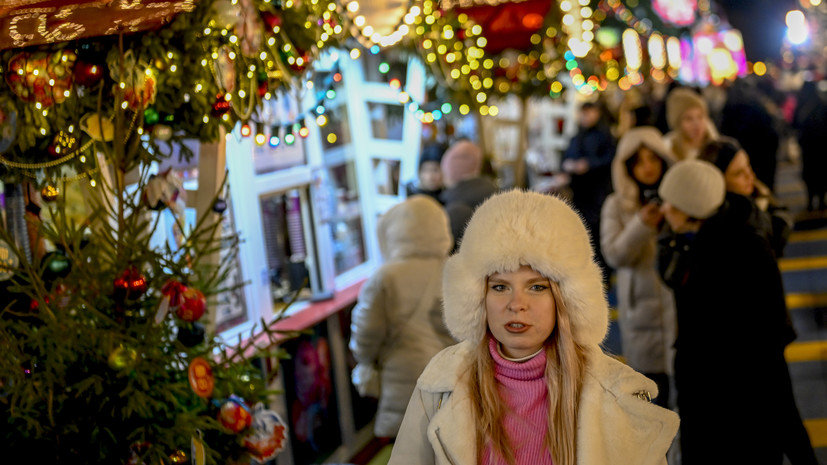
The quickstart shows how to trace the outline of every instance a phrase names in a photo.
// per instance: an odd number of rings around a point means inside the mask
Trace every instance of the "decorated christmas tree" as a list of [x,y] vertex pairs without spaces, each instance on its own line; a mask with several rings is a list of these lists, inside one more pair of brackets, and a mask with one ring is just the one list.
[[[0,233],[0,363],[0,440],[4,460],[16,458],[32,463],[240,463],[254,458],[264,462],[280,449],[284,428],[266,407],[270,393],[261,360],[280,356],[275,343],[289,335],[272,333],[264,321],[258,328],[268,336],[263,346],[225,342],[214,335],[208,315],[216,297],[241,285],[228,278],[236,263],[237,237],[222,234],[221,223],[227,204],[227,185],[219,183],[209,208],[199,213],[194,225],[183,221],[184,189],[175,172],[156,170],[167,156],[191,157],[184,140],[217,145],[236,123],[254,120],[259,103],[295,83],[321,48],[343,37],[334,2],[220,0],[200,2],[162,27],[136,33],[83,38],[3,51],[0,57],[4,78],[0,86],[0,178],[4,187]],[[175,221],[173,239],[157,241],[162,215],[169,208]],[[61,10],[62,20],[74,10]]]

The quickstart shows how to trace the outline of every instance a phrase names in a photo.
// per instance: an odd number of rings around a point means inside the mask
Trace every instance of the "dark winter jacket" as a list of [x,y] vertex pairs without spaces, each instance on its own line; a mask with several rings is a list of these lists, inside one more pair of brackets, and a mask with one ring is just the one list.
[[608,129],[601,124],[591,128],[581,129],[571,140],[568,147],[563,155],[563,160],[571,159],[575,160],[585,158],[589,165],[589,170],[582,174],[572,174],[570,184],[572,192],[572,201],[574,205],[584,217],[589,226],[593,228],[598,225],[602,205],[608,195],[612,192],[611,179],[611,165],[615,152],[615,140]]
[[778,353],[795,338],[786,306],[782,280],[773,251],[767,238],[766,219],[749,199],[740,195],[729,194],[719,212],[707,220],[694,237],[674,236],[660,241],[660,270],[665,281],[674,289],[678,314],[678,351],[682,348],[705,353],[720,353],[723,349],[719,344],[710,344],[710,339],[726,341],[741,350],[747,349],[741,344],[749,344],[749,350],[756,349],[749,341],[761,339],[759,350]]
[[[670,252],[681,251],[670,265],[661,264],[661,270],[671,270],[663,278],[674,287],[678,319],[675,365],[675,377],[681,420],[681,447],[684,464],[739,463],[781,464],[782,431],[789,422],[784,409],[794,401],[784,359],[784,349],[795,337],[786,306],[783,284],[774,254],[764,233],[755,227],[755,205],[747,197],[731,195],[714,216],[706,220],[694,236],[675,237],[667,241],[660,257],[676,257]],[[721,451],[711,463],[709,451]]]
[[458,182],[453,188],[444,189],[438,197],[444,206],[450,222],[451,231],[454,238],[455,244],[459,244],[464,232],[465,227],[477,207],[486,199],[498,191],[496,184],[488,177],[482,176]]

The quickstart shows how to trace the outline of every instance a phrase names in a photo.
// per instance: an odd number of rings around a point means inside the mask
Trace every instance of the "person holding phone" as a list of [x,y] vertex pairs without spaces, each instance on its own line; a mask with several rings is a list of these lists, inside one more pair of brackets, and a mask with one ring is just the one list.
[[619,327],[621,336],[622,353],[627,363],[657,383],[659,394],[654,402],[666,408],[669,397],[674,351],[673,346],[676,336],[676,315],[672,292],[661,279],[656,267],[657,237],[663,223],[657,189],[668,167],[674,163],[674,158],[662,140],[662,134],[655,127],[637,127],[631,129],[620,139],[612,167],[613,192],[607,199],[602,208],[600,237],[604,258],[615,271]]

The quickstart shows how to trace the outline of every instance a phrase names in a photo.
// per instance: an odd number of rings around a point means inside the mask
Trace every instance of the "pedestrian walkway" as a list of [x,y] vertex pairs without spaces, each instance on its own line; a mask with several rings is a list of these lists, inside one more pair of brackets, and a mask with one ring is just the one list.
[[788,307],[798,338],[788,346],[785,355],[789,364],[796,400],[806,427],[820,463],[827,464],[827,214],[807,212],[805,206],[804,186],[800,179],[800,166],[793,163],[781,163],[778,168],[776,193],[780,201],[789,207],[796,220],[796,226],[779,264],[784,281]]

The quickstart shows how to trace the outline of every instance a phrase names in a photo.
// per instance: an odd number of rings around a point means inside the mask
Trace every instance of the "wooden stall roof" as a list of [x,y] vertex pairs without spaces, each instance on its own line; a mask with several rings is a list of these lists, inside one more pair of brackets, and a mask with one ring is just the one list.
[[196,0],[76,0],[72,1],[40,0],[0,0],[0,49],[18,48],[90,37],[114,34],[122,32],[129,33],[153,28],[166,23],[179,13],[194,10]]

